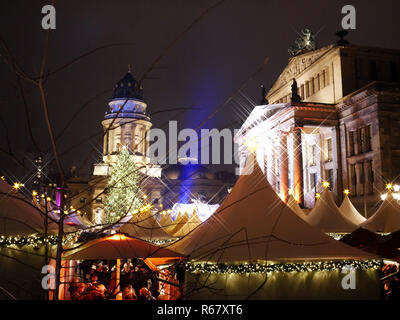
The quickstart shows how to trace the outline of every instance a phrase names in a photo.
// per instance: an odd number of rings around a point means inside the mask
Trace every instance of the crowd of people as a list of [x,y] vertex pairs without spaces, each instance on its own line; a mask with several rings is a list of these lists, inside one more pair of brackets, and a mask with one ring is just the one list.
[[120,271],[120,278],[117,282],[116,271],[116,266],[115,262],[110,268],[112,261],[83,261],[77,265],[77,273],[79,277],[73,279],[69,287],[70,298],[73,300],[105,300],[109,299],[128,300],[150,300],[165,299],[163,292],[159,293],[159,282],[157,279],[156,274],[151,271],[141,259],[129,259],[121,263],[122,267]]

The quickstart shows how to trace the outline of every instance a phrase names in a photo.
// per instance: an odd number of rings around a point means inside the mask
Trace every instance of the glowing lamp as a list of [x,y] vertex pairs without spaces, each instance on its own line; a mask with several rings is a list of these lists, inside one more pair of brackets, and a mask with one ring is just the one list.
[[388,194],[383,194],[379,197],[381,197],[381,200],[385,200]]
[[321,195],[320,193],[316,193],[315,196],[316,199],[318,199],[322,196]]
[[51,197],[47,197],[46,199],[49,203],[51,201]]
[[24,186],[22,183],[16,182],[13,184],[13,188],[16,190],[18,190],[23,186]]
[[323,183],[322,184],[325,189],[329,188],[330,187],[330,183],[327,181],[323,181]]
[[32,196],[35,197],[38,195],[37,191],[35,190],[32,191]]
[[349,189],[345,189],[344,192],[345,195],[349,195],[350,194],[350,190]]
[[393,189],[393,185],[391,183],[387,183],[389,184],[386,184],[386,189],[390,190]]
[[400,186],[398,185],[394,185],[393,188],[395,192],[399,192],[400,190]]
[[125,235],[121,234],[115,234],[113,235],[108,237],[107,240],[118,241],[122,240],[126,240],[128,238]]

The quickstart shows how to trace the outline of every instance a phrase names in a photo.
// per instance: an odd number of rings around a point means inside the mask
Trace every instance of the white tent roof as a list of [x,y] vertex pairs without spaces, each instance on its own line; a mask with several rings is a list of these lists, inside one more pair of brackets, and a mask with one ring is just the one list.
[[168,233],[173,236],[179,236],[180,232],[180,231],[185,224],[189,221],[189,217],[187,213],[183,214],[179,214],[170,226],[166,227],[165,228]]
[[296,261],[342,259],[370,259],[374,256],[341,243],[322,233],[317,229],[310,226],[289,209],[280,199],[273,190],[257,164],[255,164],[254,169],[250,174],[240,176],[231,192],[215,213],[198,227],[182,239],[169,246],[170,249],[183,254],[197,261],[224,262],[236,262],[245,261],[250,262],[261,261]]
[[345,195],[344,199],[340,207],[339,208],[342,214],[351,221],[356,224],[359,225],[365,221],[366,221],[366,218],[361,215],[353,205],[350,199],[349,199],[348,195]]
[[44,219],[39,210],[39,209],[32,204],[29,199],[25,198],[22,194],[17,192],[8,184],[4,181],[0,179],[0,235],[8,236],[13,235],[28,235],[42,231],[44,227]]
[[301,209],[299,205],[292,195],[289,195],[288,200],[286,204],[289,208],[301,218],[304,219],[306,218],[306,216],[305,212]]
[[363,223],[360,226],[374,232],[382,232],[386,233],[393,232],[400,230],[400,206],[397,200],[393,198],[392,194],[390,192],[386,198],[381,205],[373,215]]
[[196,212],[194,212],[190,217],[187,222],[185,222],[182,226],[174,235],[178,237],[182,237],[186,235],[202,223],[202,222]]
[[135,214],[132,218],[121,227],[120,227],[119,231],[127,234],[134,237],[144,240],[164,240],[172,238],[163,228],[154,217],[153,213],[149,212],[142,214]]
[[317,202],[315,206],[307,216],[305,220],[309,224],[318,228],[323,232],[328,233],[350,233],[358,228],[358,225],[354,223],[343,215],[340,210],[337,206],[334,200],[332,192],[326,189],[322,194],[320,198]]

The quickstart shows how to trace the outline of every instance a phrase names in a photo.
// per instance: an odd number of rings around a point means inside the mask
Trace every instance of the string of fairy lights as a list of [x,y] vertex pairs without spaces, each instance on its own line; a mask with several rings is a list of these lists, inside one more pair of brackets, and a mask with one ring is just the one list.
[[46,243],[50,245],[55,245],[57,244],[58,236],[56,235],[48,235],[47,237],[43,235],[37,234],[32,234],[34,235],[24,236],[0,236],[0,247],[7,247],[16,246],[20,247],[25,246],[30,246],[34,248],[38,248],[46,244]]
[[349,260],[347,261],[321,261],[297,263],[282,263],[278,264],[256,263],[230,264],[203,262],[190,262],[185,263],[185,268],[187,272],[202,274],[210,273],[215,274],[219,273],[226,274],[262,274],[276,272],[286,272],[290,273],[297,272],[307,272],[328,271],[341,270],[349,266],[357,270],[376,270],[381,268],[384,263],[380,260]]

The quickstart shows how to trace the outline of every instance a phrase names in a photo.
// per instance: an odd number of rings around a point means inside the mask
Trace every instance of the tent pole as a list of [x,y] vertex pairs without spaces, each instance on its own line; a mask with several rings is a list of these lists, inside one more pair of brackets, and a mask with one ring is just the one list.
[[116,283],[117,285],[116,287],[117,291],[116,289],[117,295],[120,291],[120,259],[117,259],[116,262]]

